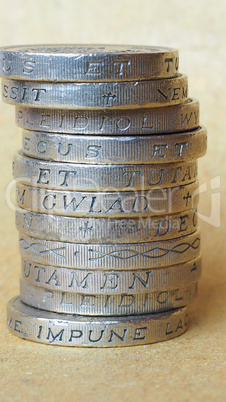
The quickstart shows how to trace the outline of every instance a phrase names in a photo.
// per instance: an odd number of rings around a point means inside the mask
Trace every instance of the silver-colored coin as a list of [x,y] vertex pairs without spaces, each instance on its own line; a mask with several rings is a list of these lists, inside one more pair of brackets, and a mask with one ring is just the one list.
[[207,130],[203,127],[189,132],[145,136],[130,136],[126,137],[106,136],[89,136],[58,134],[23,130],[23,152],[25,155],[39,159],[52,161],[96,164],[153,164],[177,162],[183,162],[196,159],[202,156],[206,153],[207,143]]
[[179,105],[162,108],[157,108],[129,110],[81,110],[70,110],[48,109],[16,107],[16,121],[17,125],[25,129],[60,133],[98,135],[119,135],[121,136],[135,134],[151,134],[184,131],[198,128],[199,124],[199,101],[190,99]]
[[103,218],[86,218],[68,217],[56,215],[42,214],[21,209],[16,211],[16,225],[19,232],[40,239],[62,241],[76,243],[108,243],[112,244],[129,243],[136,243],[170,239],[190,234],[194,232],[197,228],[197,210],[189,210],[174,214],[142,218],[111,218],[107,219]]
[[71,269],[64,267],[60,267],[41,265],[29,260],[22,259],[21,264],[21,276],[25,282],[49,290],[74,293],[91,294],[144,294],[160,290],[166,290],[178,287],[182,287],[191,283],[196,282],[201,278],[201,256],[198,256],[197,258],[182,264],[178,264],[171,266],[162,267],[155,269],[117,271],[111,270],[91,270]]
[[183,186],[163,188],[155,188],[148,191],[106,192],[82,192],[55,190],[48,189],[29,186],[19,183],[16,185],[17,193],[17,203],[18,207],[31,211],[40,213],[67,216],[83,217],[84,218],[93,217],[108,218],[113,217],[118,218],[127,217],[131,218],[135,217],[139,218],[160,215],[171,214],[179,211],[183,212],[192,208],[196,209],[199,201],[199,184],[197,180],[196,182]]
[[186,331],[188,323],[187,309],[186,307],[157,314],[150,314],[134,316],[110,317],[95,317],[79,316],[53,313],[41,310],[28,306],[22,302],[20,298],[16,297],[9,301],[7,308],[7,320],[8,326],[11,332],[18,337],[37,342],[55,345],[75,346],[86,347],[106,347],[129,346],[142,345],[171,339],[180,335]]
[[182,163],[143,165],[97,165],[79,164],[45,161],[24,156],[20,151],[14,156],[13,169],[14,178],[23,183],[38,187],[64,190],[87,191],[121,191],[142,190],[147,190],[157,187],[170,187],[189,184],[197,180],[198,168],[197,160]]
[[20,279],[20,296],[22,301],[28,305],[40,309],[60,313],[99,316],[109,316],[144,314],[157,313],[170,310],[176,308],[182,307],[191,303],[197,297],[198,286],[197,282],[178,288],[166,290],[159,290],[154,292],[143,294],[126,294],[110,295],[73,293],[50,290],[45,288],[34,286]]
[[11,80],[5,79],[2,80],[2,98],[4,102],[14,105],[21,105],[29,107],[33,106],[37,108],[84,109],[103,109],[107,108],[126,109],[134,109],[142,107],[146,108],[167,106],[180,104],[188,99],[188,83],[186,75],[179,75],[178,77],[165,79],[142,81],[137,81],[97,83],[53,83]]
[[124,270],[152,268],[156,268],[185,262],[197,258],[200,252],[200,232],[197,231],[190,235],[168,240],[144,243],[112,245],[113,244],[81,244],[42,240],[21,234],[19,234],[19,246],[22,257],[44,265],[50,265],[73,268],[86,269],[95,269]]
[[111,45],[84,45],[48,45],[18,46],[4,47],[0,49],[0,76],[21,80],[54,81],[113,81],[172,77],[177,75],[179,64],[178,50],[162,47]]

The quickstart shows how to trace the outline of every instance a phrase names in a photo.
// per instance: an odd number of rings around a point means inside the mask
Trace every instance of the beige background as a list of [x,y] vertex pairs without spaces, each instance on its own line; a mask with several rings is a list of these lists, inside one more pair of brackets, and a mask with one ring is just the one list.
[[[189,75],[190,96],[200,99],[201,106],[201,121],[208,129],[209,138],[208,153],[200,162],[200,181],[209,187],[210,178],[221,175],[221,226],[217,228],[200,220],[202,232],[203,272],[198,299],[191,306],[192,322],[187,333],[176,340],[148,346],[110,350],[74,349],[41,345],[20,340],[9,333],[5,323],[6,302],[18,293],[19,273],[19,256],[13,212],[6,206],[5,191],[11,179],[11,162],[13,154],[21,145],[20,130],[15,126],[13,108],[0,102],[1,174],[0,217],[1,221],[0,286],[0,401],[7,401],[126,401],[223,401],[225,397],[225,373],[223,364],[225,356],[225,297],[226,293],[225,262],[226,257],[225,244],[225,158],[226,145],[225,120],[226,108],[225,85],[226,55],[225,38],[225,0],[54,0],[0,0],[0,45],[44,43],[116,43],[175,46],[180,49],[180,71]],[[209,189],[201,198],[200,212],[208,216],[211,211],[211,193]]]

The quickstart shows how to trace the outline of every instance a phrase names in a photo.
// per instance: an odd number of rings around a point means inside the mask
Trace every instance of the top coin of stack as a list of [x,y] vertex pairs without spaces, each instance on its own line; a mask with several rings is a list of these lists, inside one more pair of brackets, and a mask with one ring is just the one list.
[[0,49],[0,76],[16,80],[25,80],[55,82],[90,82],[94,81],[103,82],[112,82],[138,80],[144,80],[176,77],[178,74],[179,62],[178,51],[174,49],[162,47],[114,45],[48,45],[18,46],[5,47]]
[[199,102],[188,98],[188,78],[178,72],[179,62],[178,51],[170,48],[137,46],[85,45],[36,45],[0,49],[0,74],[2,78],[2,95],[5,102],[16,106],[16,122],[23,130],[23,148],[14,158],[14,177],[18,180],[16,222],[22,259],[20,298],[10,302],[8,306],[8,327],[18,336],[41,342],[77,346],[120,346],[149,343],[172,338],[183,333],[187,327],[187,306],[197,295],[197,283],[201,274],[200,233],[197,227],[197,159],[206,153],[206,130],[199,126]]

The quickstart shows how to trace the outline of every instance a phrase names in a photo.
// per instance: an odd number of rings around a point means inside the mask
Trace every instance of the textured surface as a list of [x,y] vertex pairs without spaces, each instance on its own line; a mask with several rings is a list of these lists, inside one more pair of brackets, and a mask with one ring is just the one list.
[[[226,146],[225,127],[225,71],[224,20],[225,1],[220,0],[216,3],[209,0],[189,1],[172,0],[168,2],[156,1],[94,0],[55,0],[32,2],[28,0],[1,0],[0,24],[1,28],[0,45],[58,42],[84,42],[130,43],[149,45],[161,45],[178,47],[180,52],[180,71],[188,74],[190,95],[199,99],[201,104],[201,123],[208,127],[208,154],[199,161],[200,181],[210,187],[210,179],[221,175],[221,226],[217,228],[201,220],[203,263],[203,270],[198,299],[191,305],[191,323],[187,333],[172,341],[152,345],[113,350],[71,349],[36,344],[18,339],[9,333],[5,324],[6,302],[18,293],[20,262],[17,235],[14,222],[14,213],[6,206],[5,191],[11,179],[11,163],[14,152],[21,146],[21,131],[14,125],[14,108],[0,102],[1,163],[0,226],[1,249],[0,258],[0,320],[1,324],[0,343],[0,399],[4,401],[80,401],[151,401],[223,401],[225,396],[225,372],[223,368],[225,348],[225,261],[226,257],[225,244],[225,215],[224,206],[226,198],[225,181],[225,150]],[[211,194],[209,190],[201,196],[199,211],[205,215],[211,215]]]

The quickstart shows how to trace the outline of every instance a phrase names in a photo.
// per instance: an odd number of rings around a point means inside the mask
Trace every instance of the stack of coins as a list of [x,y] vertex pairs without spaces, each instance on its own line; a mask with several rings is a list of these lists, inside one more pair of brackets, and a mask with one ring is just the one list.
[[178,73],[178,53],[175,49],[151,47],[54,45],[4,48],[0,49],[0,74],[3,78],[2,95],[5,102],[16,106],[16,122],[23,130],[23,147],[15,156],[13,164],[14,176],[17,182],[17,200],[16,225],[19,232],[19,243],[22,260],[20,295],[8,303],[8,324],[11,331],[19,337],[39,342],[72,346],[123,346],[144,344],[171,339],[183,333],[187,327],[187,306],[197,296],[197,284],[201,274],[200,233],[197,227],[198,186],[197,177],[197,159],[206,153],[207,131],[199,125],[199,102],[188,98],[187,77]]

